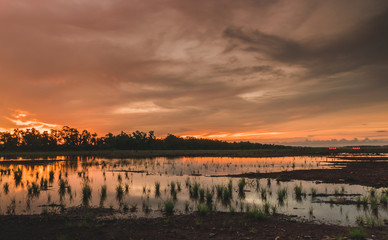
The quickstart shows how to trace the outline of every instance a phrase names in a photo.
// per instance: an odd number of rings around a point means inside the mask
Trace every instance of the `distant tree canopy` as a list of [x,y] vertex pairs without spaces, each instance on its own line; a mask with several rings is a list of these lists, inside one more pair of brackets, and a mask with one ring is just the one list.
[[244,149],[287,148],[284,146],[245,142],[229,142],[217,140],[189,137],[184,138],[169,134],[164,138],[156,138],[153,131],[146,132],[138,131],[130,133],[121,132],[120,134],[116,135],[109,133],[102,137],[98,137],[96,133],[92,133],[86,130],[80,131],[75,128],[65,126],[60,130],[53,129],[42,133],[34,128],[24,130],[16,129],[12,132],[0,132],[0,150],[7,151],[43,151],[78,150],[102,150],[106,149],[129,150],[207,150],[236,149]]

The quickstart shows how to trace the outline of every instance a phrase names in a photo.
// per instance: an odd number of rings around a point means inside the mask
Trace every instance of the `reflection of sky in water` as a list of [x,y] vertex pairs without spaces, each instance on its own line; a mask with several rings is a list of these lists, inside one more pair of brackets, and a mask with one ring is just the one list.
[[[3,174],[0,180],[0,211],[3,215],[12,209],[12,201],[15,201],[15,214],[39,214],[46,204],[63,204],[67,207],[79,206],[82,202],[82,187],[86,178],[92,189],[91,206],[99,206],[102,185],[107,185],[107,196],[102,206],[117,209],[126,205],[130,208],[136,205],[138,209],[136,213],[129,213],[125,214],[141,216],[147,215],[141,210],[144,204],[149,206],[152,210],[149,216],[160,216],[164,201],[171,199],[169,184],[173,181],[181,184],[181,191],[177,193],[176,210],[183,214],[187,201],[191,210],[196,210],[199,202],[190,198],[189,191],[185,184],[188,180],[192,184],[196,182],[200,183],[202,188],[212,190],[217,185],[227,185],[230,179],[225,177],[209,177],[210,175],[231,174],[250,172],[265,172],[280,171],[296,169],[327,168],[327,161],[333,160],[325,157],[291,157],[269,158],[213,158],[209,157],[195,158],[185,158],[169,159],[165,158],[143,159],[77,159],[70,161],[56,161],[44,165],[20,164],[4,164],[0,165]],[[321,202],[339,198],[338,196],[317,197],[313,199],[309,194],[312,188],[316,188],[318,193],[327,193],[331,194],[345,190],[345,194],[368,194],[369,188],[355,185],[339,184],[318,184],[307,181],[282,182],[278,183],[274,180],[268,185],[267,179],[260,179],[260,188],[265,188],[267,195],[267,201],[261,199],[261,193],[256,190],[256,181],[252,179],[247,179],[245,199],[241,200],[238,196],[238,179],[232,179],[234,188],[232,203],[227,206],[218,201],[215,192],[213,200],[214,205],[218,211],[229,211],[231,206],[238,212],[241,208],[241,203],[246,208],[247,204],[261,207],[266,201],[275,206],[278,212],[302,217],[313,220],[346,225],[353,225],[357,216],[374,216],[369,207],[365,208],[354,205],[339,205]],[[28,195],[28,188],[33,182],[39,185],[42,178],[49,180],[51,170],[54,174],[54,179],[47,190],[42,190],[37,196]],[[59,175],[66,181],[71,188],[71,194],[67,193],[61,198],[59,192]],[[295,185],[302,185],[303,191],[308,194],[300,202],[295,199],[294,189]],[[129,190],[119,203],[116,197],[116,187],[121,184],[124,189],[127,184]],[[282,188],[287,188],[288,195],[283,205],[279,205],[277,191]],[[15,186],[14,172],[18,169],[22,170],[22,178],[19,185]],[[379,220],[388,218],[387,209],[380,206],[378,213]],[[155,182],[160,182],[160,197],[155,197]],[[9,191],[7,194],[4,186],[9,184]],[[345,197],[354,200],[355,196]],[[202,176],[190,176],[194,173]],[[51,211],[52,207],[45,207]],[[10,170],[9,174],[4,170]],[[313,215],[309,215],[312,209]]]

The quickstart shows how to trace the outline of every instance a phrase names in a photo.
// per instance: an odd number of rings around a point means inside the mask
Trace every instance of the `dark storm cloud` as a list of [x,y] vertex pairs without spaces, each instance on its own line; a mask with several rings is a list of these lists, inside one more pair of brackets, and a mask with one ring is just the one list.
[[229,27],[224,30],[223,36],[228,39],[233,39],[240,43],[240,48],[246,51],[263,53],[278,61],[294,64],[300,64],[308,68],[314,74],[320,74],[327,75],[349,71],[367,65],[382,64],[386,64],[388,59],[388,48],[385,46],[388,41],[388,10],[361,24],[329,40],[316,39],[310,42],[304,43],[264,33],[258,30],[250,31],[245,31],[241,28]]

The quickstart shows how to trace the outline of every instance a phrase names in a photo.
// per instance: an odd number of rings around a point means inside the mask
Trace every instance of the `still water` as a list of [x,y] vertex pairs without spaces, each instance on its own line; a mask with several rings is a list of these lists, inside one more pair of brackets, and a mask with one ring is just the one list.
[[[327,184],[305,181],[279,182],[275,179],[246,179],[243,189],[239,188],[242,182],[241,178],[217,177],[222,175],[255,172],[273,172],[298,169],[321,169],[334,167],[328,163],[336,159],[325,157],[288,157],[266,158],[230,158],[196,157],[133,159],[75,158],[57,157],[52,159],[42,159],[38,160],[24,159],[0,159],[0,214],[38,214],[50,212],[60,212],[68,208],[87,204],[93,207],[102,207],[115,209],[116,217],[156,217],[162,215],[164,203],[169,200],[175,202],[175,214],[181,214],[196,211],[201,204],[210,204],[213,209],[219,211],[245,211],[249,209],[266,207],[270,213],[276,212],[325,223],[345,225],[355,225],[357,220],[362,220],[371,224],[382,224],[388,217],[388,213],[384,199],[387,195],[383,189],[374,189],[357,185],[337,184]],[[231,195],[226,201],[222,196],[222,189],[226,189],[231,185]],[[91,190],[90,197],[85,197],[87,189]],[[298,196],[296,188],[302,193]]]

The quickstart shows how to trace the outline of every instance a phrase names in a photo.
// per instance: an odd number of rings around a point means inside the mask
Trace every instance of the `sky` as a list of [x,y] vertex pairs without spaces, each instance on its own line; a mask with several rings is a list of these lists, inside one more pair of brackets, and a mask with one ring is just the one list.
[[0,0],[0,131],[8,131],[15,128],[36,128],[42,130],[67,126],[90,130],[99,134],[154,130],[158,137],[171,133],[181,136],[193,136],[233,141],[248,140],[254,142],[306,145],[334,145],[343,143],[388,144],[388,1],[330,0],[323,1],[309,0],[198,0],[194,1],[176,0],[17,0]]

